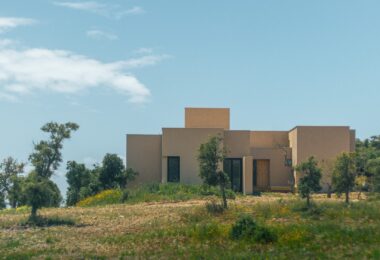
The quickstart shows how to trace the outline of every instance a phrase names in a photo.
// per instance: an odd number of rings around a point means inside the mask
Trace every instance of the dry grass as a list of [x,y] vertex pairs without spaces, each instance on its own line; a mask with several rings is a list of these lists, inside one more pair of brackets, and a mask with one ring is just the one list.
[[[309,219],[304,219],[292,213],[288,204],[281,205],[281,201],[289,202],[298,201],[297,197],[290,194],[268,193],[260,197],[246,196],[240,196],[234,201],[230,201],[230,208],[226,213],[220,216],[210,216],[205,210],[205,200],[192,200],[183,202],[165,203],[143,203],[132,205],[123,204],[88,208],[70,208],[44,209],[39,213],[45,217],[53,217],[72,218],[79,226],[55,226],[47,228],[20,228],[19,223],[27,217],[27,213],[0,213],[0,258],[50,258],[56,259],[101,258],[114,258],[136,256],[159,258],[198,258],[204,250],[207,257],[211,257],[232,245],[229,252],[249,252],[255,249],[267,256],[268,249],[275,250],[276,246],[239,245],[228,240],[228,229],[240,214],[246,212],[252,214],[260,220],[280,229],[285,225],[297,225],[297,223],[307,223]],[[218,236],[206,241],[198,241],[199,235],[192,237],[192,232],[196,232],[205,223],[216,223],[218,231]],[[289,238],[282,238],[297,240],[297,236],[301,236],[306,229],[300,229],[299,233],[288,233]],[[320,202],[325,200],[325,196],[317,195],[314,200]],[[376,229],[379,230],[380,225],[379,221],[371,220]],[[342,199],[335,198],[328,201],[342,204]],[[273,205],[269,210],[265,205]],[[354,220],[347,218],[347,223]]]

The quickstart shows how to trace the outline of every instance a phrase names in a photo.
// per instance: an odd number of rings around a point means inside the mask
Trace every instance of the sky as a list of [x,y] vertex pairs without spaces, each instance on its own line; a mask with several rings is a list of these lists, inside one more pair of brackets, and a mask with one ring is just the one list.
[[231,107],[231,128],[245,130],[287,130],[297,125],[348,125],[355,129],[358,138],[366,138],[380,133],[379,109],[380,91],[380,1],[334,0],[309,1],[299,0],[241,0],[237,1],[195,0],[190,1],[138,0],[77,1],[73,0],[3,0],[0,5],[0,158],[11,156],[26,163],[36,141],[48,138],[39,129],[47,122],[75,122],[81,126],[64,145],[63,153],[64,161],[53,177],[65,196],[67,186],[64,178],[66,161],[73,160],[90,165],[100,161],[106,153],[115,153],[125,159],[126,153],[126,133],[160,134],[162,127],[182,127],[184,123],[184,107]]

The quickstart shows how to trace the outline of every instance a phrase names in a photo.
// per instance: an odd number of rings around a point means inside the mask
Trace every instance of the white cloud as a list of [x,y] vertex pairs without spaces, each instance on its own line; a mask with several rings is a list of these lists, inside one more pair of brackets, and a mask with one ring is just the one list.
[[136,6],[129,9],[124,9],[118,5],[113,5],[101,3],[93,1],[87,1],[85,2],[54,2],[55,5],[72,9],[90,12],[99,15],[104,16],[110,18],[119,19],[129,15],[137,15],[145,13],[145,11],[142,7]]
[[30,25],[35,23],[35,20],[31,19],[24,18],[8,17],[0,17],[0,33],[3,33],[11,29],[21,26]]
[[2,48],[0,51],[0,98],[12,101],[16,101],[22,96],[31,93],[45,92],[68,93],[75,93],[94,88],[110,88],[115,91],[127,96],[129,101],[135,103],[139,103],[147,101],[150,96],[150,92],[148,88],[141,83],[136,77],[126,71],[127,69],[138,68],[150,65],[154,65],[166,57],[165,55],[157,56],[154,55],[144,56],[135,59],[106,63],[67,51],[61,50],[39,49],[33,49],[19,50],[8,48]]
[[0,92],[0,100],[5,100],[11,102],[17,102],[19,101],[18,98],[13,95],[5,93]]
[[11,45],[16,43],[15,41],[8,39],[0,39],[0,48],[3,48]]
[[107,32],[99,30],[88,30],[86,33],[86,35],[90,38],[99,40],[98,39],[116,40],[118,39],[118,36],[114,34]]

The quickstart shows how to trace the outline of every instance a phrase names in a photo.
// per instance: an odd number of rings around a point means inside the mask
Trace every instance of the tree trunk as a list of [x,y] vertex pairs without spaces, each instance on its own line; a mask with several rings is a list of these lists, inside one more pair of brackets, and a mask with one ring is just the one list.
[[35,220],[37,216],[37,207],[33,206],[32,205],[31,214],[30,218],[33,220]]
[[345,201],[348,205],[349,201],[349,191],[346,191],[345,194]]
[[221,184],[220,187],[222,198],[222,202],[223,208],[225,208],[226,210],[227,206],[227,200],[225,190],[225,188],[223,184]]
[[362,192],[360,188],[357,198],[359,201],[361,197],[361,192]]
[[331,187],[332,186],[328,185],[327,196],[327,198],[331,198],[332,196]]
[[306,198],[307,206],[309,209],[310,205],[310,195],[307,195]]

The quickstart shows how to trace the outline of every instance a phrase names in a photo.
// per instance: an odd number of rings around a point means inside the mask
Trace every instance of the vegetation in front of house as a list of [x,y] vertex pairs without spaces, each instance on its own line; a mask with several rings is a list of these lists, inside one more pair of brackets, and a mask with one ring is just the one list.
[[307,206],[310,207],[310,202],[311,194],[317,192],[319,192],[321,189],[320,181],[322,176],[321,170],[322,169],[318,167],[318,164],[314,157],[310,157],[307,161],[300,164],[295,167],[295,168],[298,172],[302,174],[302,175],[299,181],[298,187],[299,193],[302,198],[306,198]]
[[199,170],[200,171],[199,176],[202,178],[204,185],[213,186],[219,186],[222,200],[222,206],[226,209],[228,205],[226,191],[228,186],[230,182],[229,177],[225,172],[219,169],[221,164],[222,165],[227,153],[226,149],[223,146],[223,139],[220,135],[210,137],[206,143],[201,144],[198,152]]
[[125,190],[128,183],[133,180],[138,173],[134,171],[130,168],[126,169],[122,160],[117,154],[106,154],[103,159],[101,165],[94,165],[94,169],[89,169],[83,164],[72,161],[67,162],[67,169],[66,178],[69,186],[67,192],[67,199],[66,203],[68,206],[72,206],[87,198],[111,189],[120,189]]
[[[184,201],[194,199],[202,199],[206,197],[211,198],[215,198],[216,196],[220,196],[220,191],[216,187],[212,187],[199,185],[190,185],[171,183],[162,184],[160,183],[152,183],[139,186],[128,190],[112,189],[103,191],[93,196],[88,197],[78,202],[76,205],[82,207],[99,206],[111,204],[118,204],[122,203],[133,204],[144,202],[173,202]],[[226,190],[226,195],[228,199],[235,199],[235,193],[231,190]]]
[[[314,211],[303,211],[305,203],[293,194],[263,193],[261,197],[239,197],[229,203],[229,207],[220,214],[212,214],[204,207],[205,201],[196,200],[165,203],[136,204],[130,205],[122,204],[94,207],[52,208],[40,210],[40,214],[50,218],[58,216],[64,219],[71,219],[83,226],[62,225],[51,228],[33,228],[17,227],[26,214],[6,211],[0,213],[0,225],[3,231],[0,240],[0,249],[2,257],[10,259],[19,258],[58,258],[64,256],[68,258],[88,258],[99,259],[122,258],[167,258],[213,259],[222,257],[226,259],[250,259],[254,258],[275,259],[306,259],[310,258],[323,259],[377,259],[380,255],[379,245],[380,241],[380,200],[356,200],[357,194],[351,194],[351,203],[349,207],[345,206],[344,199],[334,196],[330,199],[318,194],[313,195],[313,203]],[[267,239],[268,235],[259,235],[266,240],[256,239],[254,235],[259,226],[273,234],[275,239]],[[237,238],[232,236],[233,229],[238,234]]]

